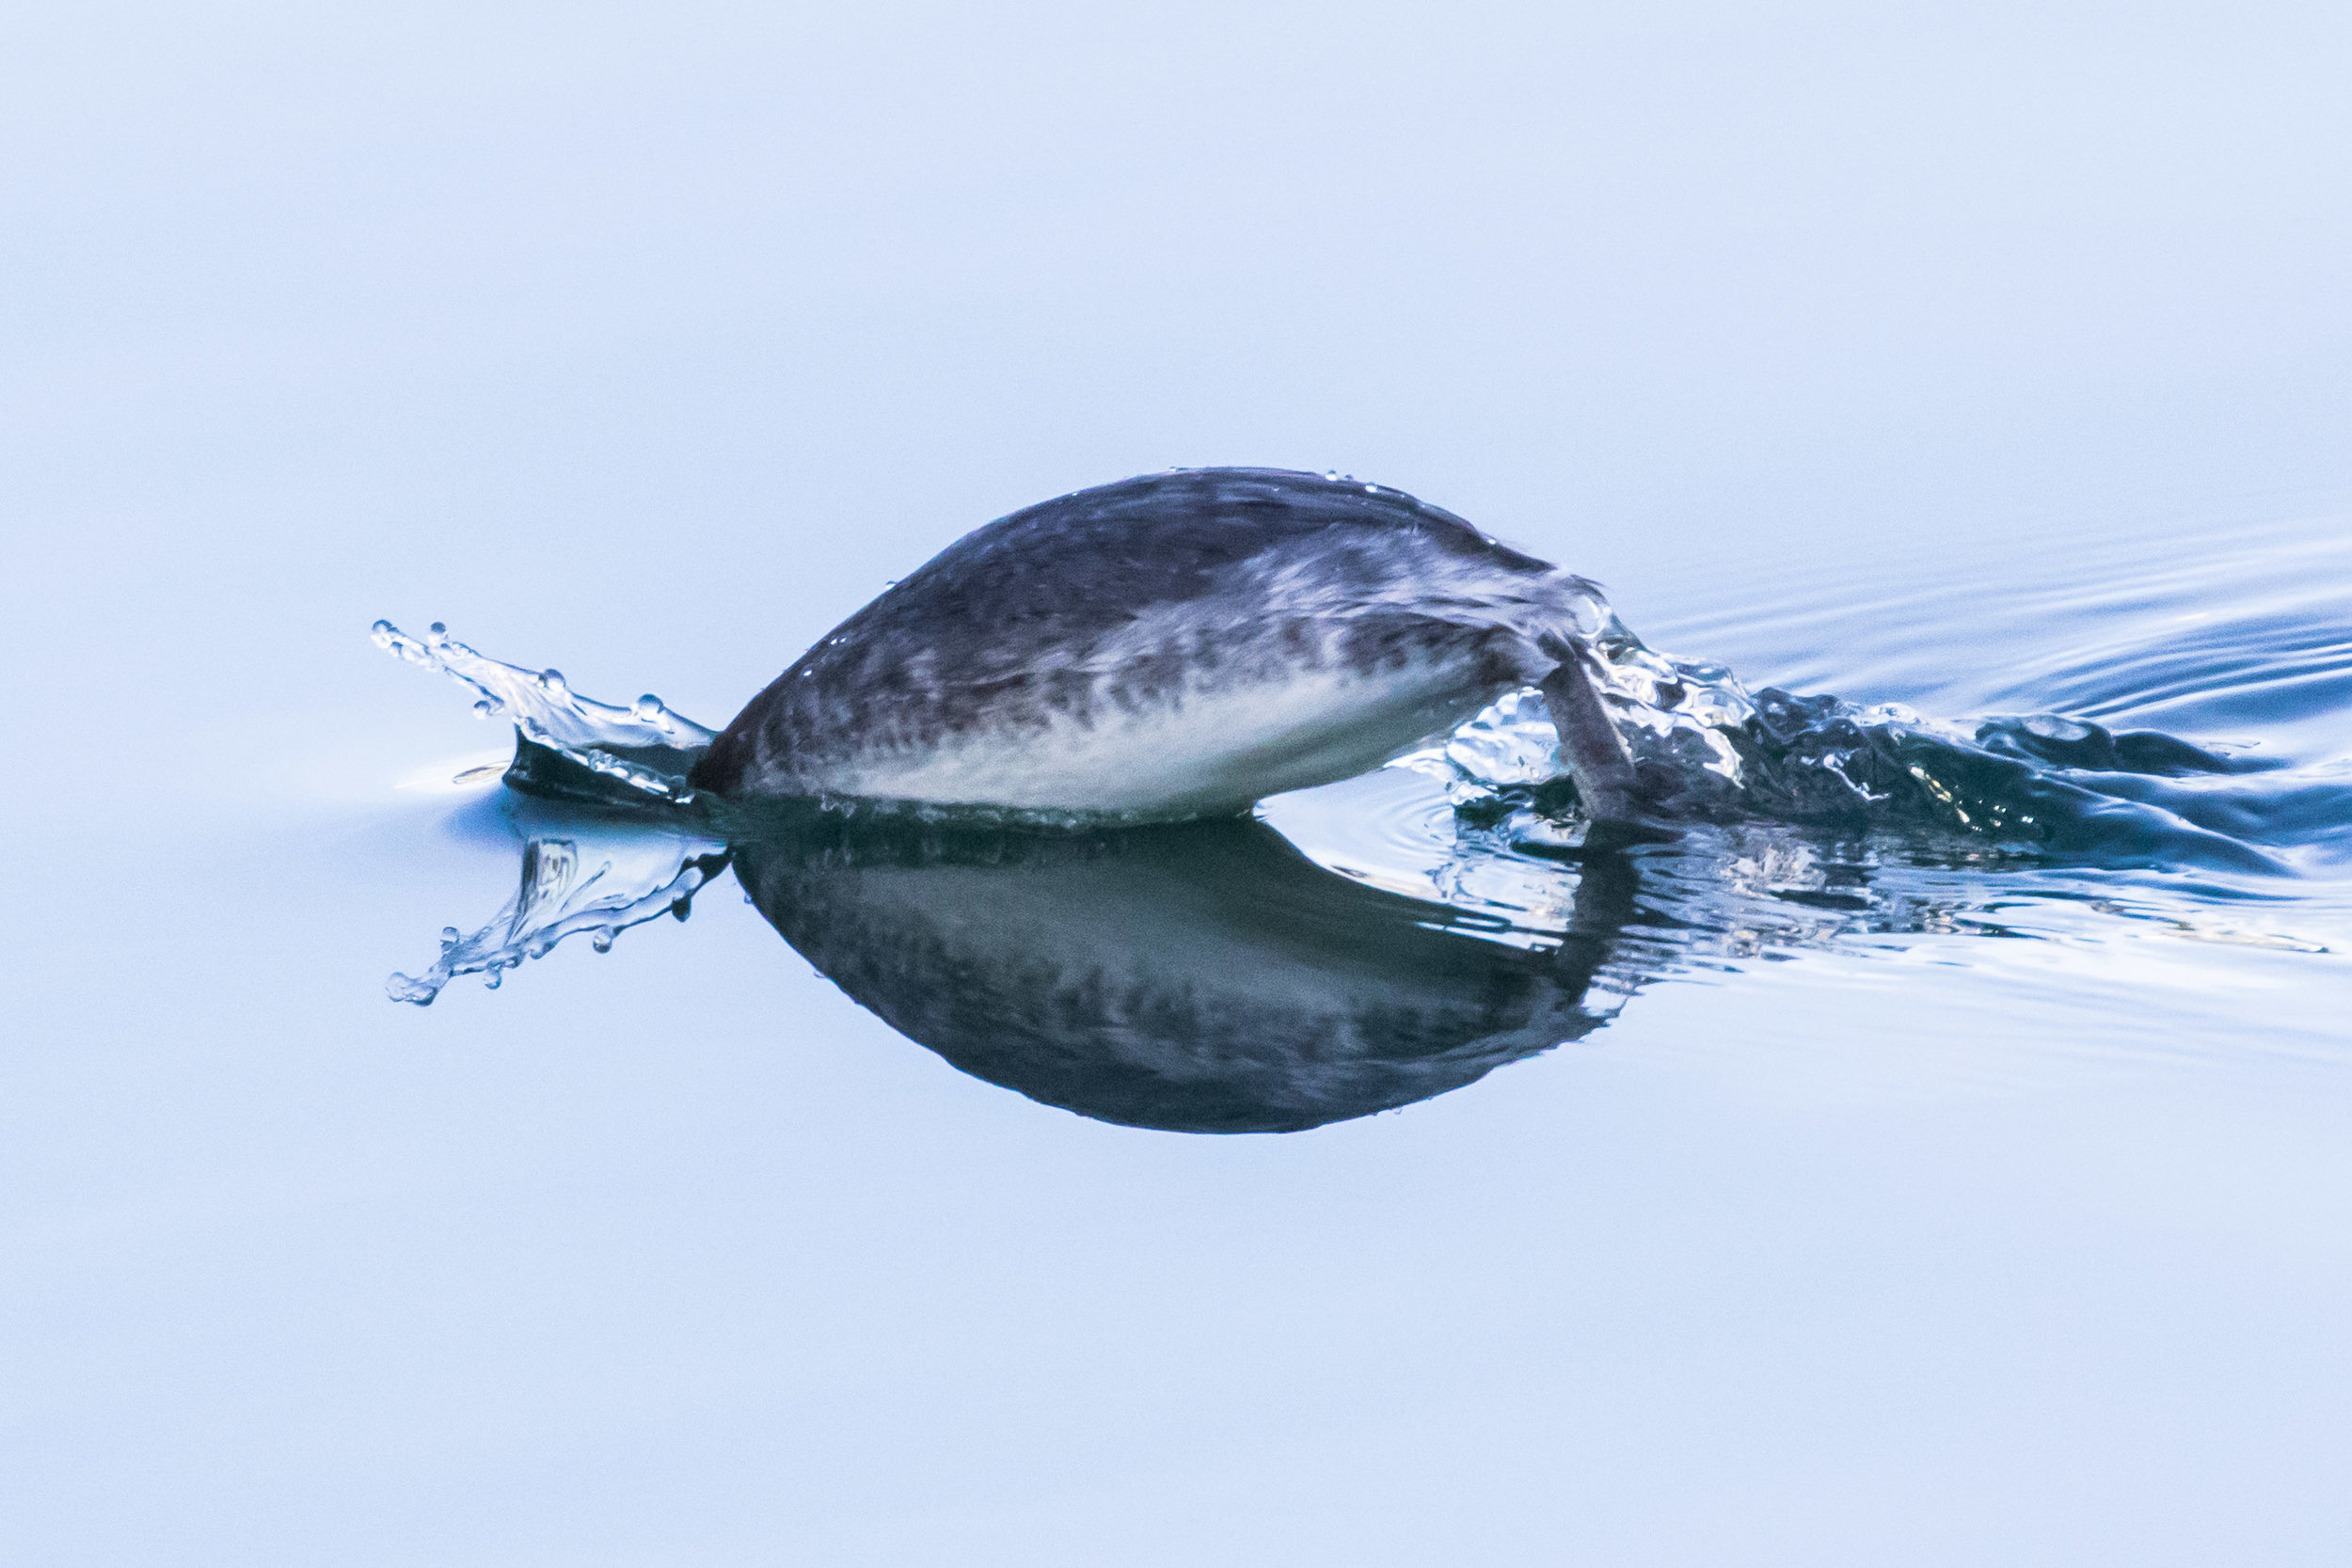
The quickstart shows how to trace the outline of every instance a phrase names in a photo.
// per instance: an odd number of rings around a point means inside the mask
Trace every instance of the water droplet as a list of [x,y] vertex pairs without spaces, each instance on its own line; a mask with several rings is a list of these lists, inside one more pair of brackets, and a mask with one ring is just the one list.
[[430,1005],[437,993],[437,986],[429,980],[421,980],[397,972],[388,978],[387,991],[391,1000],[411,1003],[421,1006]]
[[641,722],[651,723],[657,722],[666,712],[660,699],[655,694],[647,693],[640,696],[632,706],[632,716]]
[[430,624],[429,634],[436,640],[441,640],[447,637],[447,628],[444,623],[437,621]]
[[593,948],[599,953],[609,952],[613,944],[615,934],[612,928],[606,927],[593,932],[591,939]]
[[441,944],[445,947],[453,946],[460,939],[461,933],[457,927],[452,926],[443,927],[441,934]]
[[1342,478],[1337,470],[1326,470],[1323,476],[1326,481],[1336,483]]
[[484,984],[485,989],[496,990],[501,986],[503,978],[502,969],[494,966],[486,974]]
[[396,629],[388,620],[377,619],[371,627],[371,639],[380,645],[388,645]]
[[485,698],[472,704],[472,711],[477,718],[486,720],[501,711],[501,705],[495,700]]
[[562,696],[566,692],[565,679],[560,671],[550,668],[543,672],[538,678],[538,684],[543,690],[552,695]]
[[1377,494],[1379,487],[1375,484],[1368,483],[1363,486],[1365,493],[1370,494]]

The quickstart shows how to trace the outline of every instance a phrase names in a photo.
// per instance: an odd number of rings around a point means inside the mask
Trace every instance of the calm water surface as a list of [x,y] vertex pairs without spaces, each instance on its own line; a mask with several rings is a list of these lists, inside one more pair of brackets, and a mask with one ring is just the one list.
[[[2094,7],[1873,16],[1791,3],[1715,10],[1483,9],[1456,26],[1396,11],[980,12],[914,7],[664,17],[83,9],[14,29],[0,55],[8,145],[6,614],[16,697],[0,1082],[0,1562],[53,1564],[2338,1564],[2352,1557],[2352,378],[2344,18],[2322,8],[2113,17]],[[1650,648],[1855,706],[1838,748],[1784,746],[1783,785],[1837,765],[1889,800],[1862,813],[1725,815],[1668,842],[1596,847],[1542,789],[1541,725],[1500,710],[1443,757],[1266,804],[1258,822],[1118,839],[664,832],[503,788],[512,738],[453,686],[367,645],[376,616],[714,723],[881,587],[990,515],[1119,475],[1206,462],[1333,467],[1402,486],[1594,578]],[[546,957],[454,976],[425,1007],[388,997],[516,935],[510,899]],[[2178,737],[2220,766],[2105,745],[2074,723]]]
[[[725,845],[517,796],[496,781],[507,751],[447,685],[344,638],[348,700],[417,716],[362,768],[169,800],[17,849],[45,909],[17,938],[38,985],[12,1098],[13,1248],[11,1422],[18,1472],[44,1477],[28,1560],[173,1560],[189,1531],[240,1560],[755,1560],[786,1537],[818,1561],[1546,1560],[1555,1533],[1623,1560],[1700,1560],[1759,1540],[1775,1561],[1934,1536],[1930,1560],[1991,1561],[2021,1531],[2062,1556],[2120,1534],[2146,1560],[2325,1560],[2343,1539],[2341,1323],[2352,1290],[2346,768],[2345,534],[2333,522],[1955,567],[1944,582],[1808,579],[1650,633],[1748,674],[1958,717],[2052,710],[2167,731],[2271,768],[2198,778],[2271,868],[2182,856],[2101,863],[1930,827],[1729,822],[1603,857],[1535,810],[1409,768],[1267,803],[1262,823],[1063,838],[803,832]],[[384,990],[533,889],[562,904],[596,876],[625,895],[489,990],[463,975],[422,1008]]]

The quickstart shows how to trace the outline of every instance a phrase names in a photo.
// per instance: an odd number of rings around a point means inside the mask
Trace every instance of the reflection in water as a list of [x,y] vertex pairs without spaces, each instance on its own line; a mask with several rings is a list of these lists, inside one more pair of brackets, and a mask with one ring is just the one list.
[[[1401,875],[1396,854],[1301,831],[1315,857],[1257,819],[1059,832],[867,817],[808,804],[738,820],[732,844],[681,831],[677,816],[592,801],[593,774],[526,741],[507,780],[522,851],[515,895],[470,936],[451,928],[431,969],[389,982],[393,998],[427,1004],[456,975],[502,974],[582,931],[602,951],[626,927],[690,912],[693,896],[731,864],[749,899],[791,946],[860,1005],[962,1070],[1045,1102],[1118,1124],[1188,1132],[1286,1132],[1367,1115],[1446,1092],[1600,1026],[1650,977],[1872,930],[1967,929],[1958,892],[1923,883],[1874,893],[1891,876],[1860,847],[1789,831],[1697,827],[1675,838],[1562,824],[1545,844],[1497,856],[1470,814],[1454,821],[1454,858],[1422,880]],[[1454,815],[1426,778],[1401,768],[1376,777],[1423,808]],[[1398,821],[1359,788],[1329,822]],[[1507,864],[1525,872],[1516,889],[1493,875]]]
[[1577,882],[1573,927],[1545,948],[1486,941],[1450,911],[1360,884],[1315,865],[1261,823],[1234,821],[1086,834],[1030,836],[875,832],[848,824],[740,846],[735,868],[761,914],[821,973],[898,1030],[974,1076],[1112,1123],[1193,1132],[1282,1132],[1370,1114],[1457,1088],[1511,1061],[1585,1034],[1598,1023],[1583,998],[1634,910],[1634,867],[1623,851],[1587,851]]
[[789,943],[856,1002],[962,1070],[1045,1102],[1121,1125],[1200,1132],[1293,1131],[1389,1109],[1470,1084],[1498,1067],[1593,1032],[1649,981],[1695,971],[1735,976],[1749,960],[1828,948],[1858,953],[1931,935],[2100,942],[2125,921],[2172,936],[2316,953],[2327,945],[2267,924],[2278,898],[2251,883],[2102,872],[1934,832],[1754,821],[1693,822],[1648,837],[1539,811],[1511,791],[1459,801],[1429,775],[1406,767],[1267,804],[1263,819],[1058,832],[863,815],[808,802],[721,821],[596,797],[598,775],[526,740],[506,778],[522,852],[514,897],[470,936],[449,929],[435,965],[389,982],[393,998],[427,1004],[456,975],[502,974],[582,931],[600,951],[627,927],[690,912],[694,895],[731,865],[750,900]]
[[566,937],[587,932],[597,951],[608,950],[620,931],[667,914],[686,919],[694,894],[726,866],[727,854],[723,845],[660,831],[632,816],[584,808],[541,806],[523,815],[525,837],[516,893],[490,922],[470,934],[447,927],[436,963],[418,975],[394,973],[386,985],[392,1000],[429,1005],[453,978],[481,973],[492,988],[527,958],[542,958]]
[[516,894],[493,920],[469,936],[451,927],[431,970],[388,983],[394,999],[424,1004],[459,974],[501,974],[581,931],[602,951],[628,927],[691,912],[692,897],[731,863],[752,903],[815,968],[896,1029],[973,1075],[1087,1116],[1127,1125],[1193,1132],[1285,1132],[1370,1114],[1460,1087],[1502,1065],[1591,1032],[1638,981],[1626,974],[1594,984],[1637,911],[1638,870],[1626,844],[1580,847],[1561,930],[1534,938],[1495,920],[1386,891],[1315,864],[1270,828],[1250,819],[1070,833],[866,820],[819,809],[771,811],[732,847],[675,832],[665,820],[565,799],[580,779],[564,761],[527,742],[509,779],[535,792],[512,797],[523,841]]

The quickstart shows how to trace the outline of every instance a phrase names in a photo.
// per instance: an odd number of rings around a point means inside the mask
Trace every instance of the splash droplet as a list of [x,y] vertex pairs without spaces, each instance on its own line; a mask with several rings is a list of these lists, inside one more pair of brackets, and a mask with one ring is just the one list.
[[429,630],[430,636],[437,641],[445,640],[448,634],[446,624],[437,621],[430,624]]
[[441,944],[445,947],[453,946],[460,940],[461,934],[457,927],[452,926],[443,927],[440,937]]
[[594,950],[599,953],[605,953],[611,950],[614,942],[615,933],[610,927],[595,931],[591,937],[591,943]]
[[435,1000],[439,989],[439,983],[431,977],[418,978],[396,973],[388,978],[387,992],[392,1001],[410,1003],[420,1006],[428,1006]]
[[486,720],[501,711],[501,705],[494,700],[485,698],[472,704],[472,711],[477,718]]
[[565,679],[560,671],[550,668],[542,672],[537,680],[541,689],[552,695],[562,696],[568,691]]
[[632,706],[632,716],[641,722],[651,723],[657,722],[663,717],[666,710],[660,698],[654,694],[648,693],[640,696]]

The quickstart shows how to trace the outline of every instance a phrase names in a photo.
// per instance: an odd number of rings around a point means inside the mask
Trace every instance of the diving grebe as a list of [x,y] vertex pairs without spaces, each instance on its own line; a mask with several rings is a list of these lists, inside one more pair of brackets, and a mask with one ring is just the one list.
[[693,768],[693,786],[729,796],[837,796],[1140,821],[1239,814],[1265,796],[1352,777],[1446,734],[1508,689],[1542,687],[1582,803],[1595,818],[1624,819],[1636,809],[1633,766],[1583,664],[1605,610],[1595,587],[1402,492],[1333,476],[1251,467],[1156,473],[1074,493],[1014,513],[968,534],[844,622],[749,703]]

